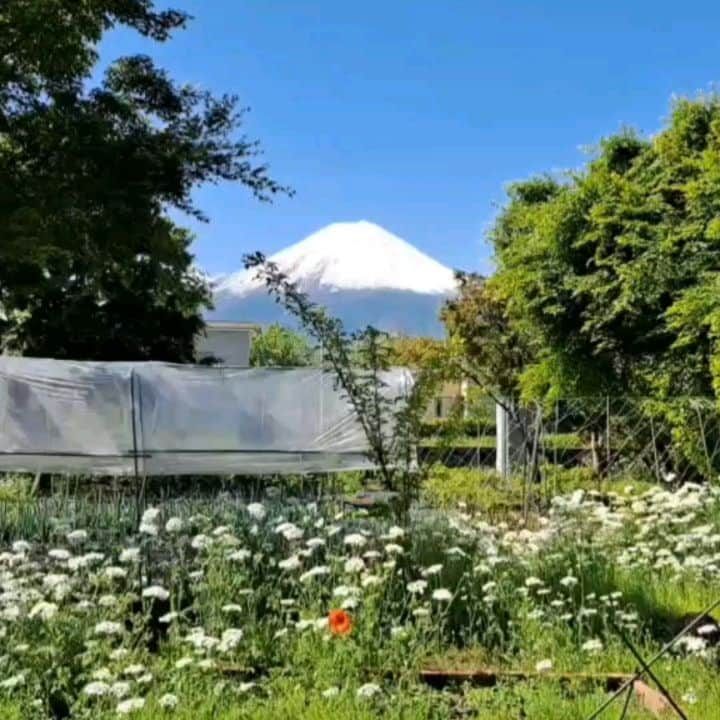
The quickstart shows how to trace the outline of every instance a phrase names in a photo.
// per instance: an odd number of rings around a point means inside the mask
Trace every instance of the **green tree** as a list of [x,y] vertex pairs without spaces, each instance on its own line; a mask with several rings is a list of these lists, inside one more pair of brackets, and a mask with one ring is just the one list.
[[192,361],[195,335],[202,327],[201,311],[212,302],[208,282],[192,267],[191,235],[168,218],[170,207],[204,220],[192,201],[192,189],[205,182],[231,181],[247,186],[262,201],[285,189],[269,178],[265,167],[255,161],[257,143],[236,136],[243,117],[233,96],[216,97],[193,87],[177,84],[147,56],[122,57],[110,65],[98,86],[90,86],[90,77],[98,59],[96,47],[106,30],[123,25],[161,43],[188,23],[188,15],[174,10],[156,11],[152,0],[5,0],[0,10],[0,347],[25,354],[86,359],[154,359]]
[[529,336],[519,323],[512,322],[508,310],[508,300],[501,285],[493,279],[486,279],[476,274],[458,272],[457,277],[459,290],[457,296],[447,302],[441,314],[448,332],[449,362],[457,367],[456,374],[473,381],[475,385],[498,400],[512,401],[518,398],[520,374],[531,359],[532,343]]
[[[643,413],[671,429],[664,437],[639,437],[637,427],[627,427],[628,438],[656,448],[656,456],[673,456],[673,463],[689,463],[706,475],[712,471],[713,456],[705,449],[715,447],[720,437],[698,408],[687,403],[686,396],[713,396],[720,386],[720,98],[711,96],[676,101],[666,127],[649,141],[628,130],[603,140],[585,167],[558,179],[542,177],[512,185],[508,201],[491,233],[499,269],[494,280],[506,298],[510,328],[533,338],[533,357],[518,373],[518,388],[526,399],[552,399],[606,395],[612,398],[645,397]],[[598,427],[591,430],[599,438],[603,431]]]
[[314,351],[306,336],[300,334],[278,324],[272,324],[253,339],[250,362],[252,366],[269,367],[302,367],[311,365],[313,361]]
[[315,303],[274,263],[258,252],[244,256],[245,268],[256,270],[256,277],[264,282],[269,293],[299,322],[301,326],[323,349],[323,367],[332,373],[353,410],[367,441],[367,453],[387,489],[397,492],[399,501],[394,508],[400,517],[407,519],[412,499],[416,497],[422,477],[422,470],[416,462],[416,449],[421,430],[423,412],[434,389],[433,373],[420,372],[401,400],[388,395],[385,374],[391,366],[392,350],[387,335],[370,326],[361,331],[350,334],[344,328],[340,319],[329,315],[325,309]]
[[715,96],[676,102],[667,127],[650,142],[627,130],[602,142],[585,169],[568,175],[561,183],[544,177],[511,186],[509,202],[492,231],[499,269],[496,279],[508,299],[508,310],[513,326],[529,331],[539,345],[535,358],[521,373],[520,385],[530,397],[600,394],[628,394],[660,396],[705,394],[717,387],[717,280],[720,264],[720,101]]

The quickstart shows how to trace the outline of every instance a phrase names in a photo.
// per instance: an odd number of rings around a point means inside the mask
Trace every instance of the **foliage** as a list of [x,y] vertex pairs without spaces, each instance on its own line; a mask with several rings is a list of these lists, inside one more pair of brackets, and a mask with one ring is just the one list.
[[192,189],[205,182],[237,181],[263,200],[282,190],[254,160],[257,144],[235,135],[243,117],[233,96],[212,97],[211,93],[176,83],[146,55],[123,57],[109,65],[97,87],[89,82],[98,59],[96,47],[111,27],[126,27],[161,43],[187,24],[188,16],[180,11],[155,11],[153,0],[100,0],[90,3],[71,0],[7,0],[0,9],[0,224],[4,232],[0,250],[0,346],[15,352],[78,359],[146,359],[188,361],[194,356],[194,337],[202,326],[201,311],[211,303],[208,283],[192,268],[191,235],[168,217],[169,207],[204,218],[192,201]]
[[252,343],[250,361],[252,366],[265,367],[303,367],[313,364],[313,349],[306,337],[278,324],[273,324],[254,337]]
[[458,272],[457,276],[459,289],[457,297],[448,301],[443,309],[442,316],[454,349],[452,357],[460,376],[471,379],[481,390],[495,398],[505,398],[509,401],[518,397],[518,378],[531,357],[531,344],[529,338],[511,322],[508,312],[508,299],[501,284],[473,273]]
[[713,96],[678,100],[665,129],[649,141],[628,130],[603,141],[586,167],[558,181],[543,176],[510,187],[509,201],[492,231],[499,269],[496,281],[507,297],[510,321],[519,331],[527,331],[538,344],[535,358],[520,374],[520,384],[527,397],[572,397],[594,395],[703,395],[712,392],[717,382],[717,274],[720,270],[718,218],[720,190],[720,99]]
[[415,337],[400,335],[389,338],[391,356],[390,361],[392,365],[417,369],[429,369],[442,362],[445,352],[445,346],[443,342],[434,338],[424,337]]
[[[40,498],[35,501],[36,520],[17,522],[15,516],[0,515],[0,565],[7,588],[0,613],[4,643],[0,706],[3,716],[43,720],[69,712],[76,718],[112,719],[129,697],[144,705],[132,717],[165,717],[168,692],[178,701],[172,717],[258,720],[283,716],[319,720],[327,717],[450,720],[461,706],[479,717],[587,717],[605,698],[605,689],[590,682],[561,685],[551,677],[489,689],[451,688],[437,695],[418,682],[418,669],[428,665],[450,669],[489,664],[505,669],[534,672],[538,661],[550,661],[553,671],[632,672],[636,664],[609,624],[620,625],[645,657],[652,656],[686,619],[713,601],[718,573],[715,558],[720,517],[720,493],[695,485],[673,492],[640,489],[598,497],[582,492],[554,497],[549,512],[525,526],[506,516],[496,523],[484,512],[416,512],[404,530],[385,520],[340,511],[335,502],[262,498],[250,505],[241,495],[166,497],[161,506],[147,510],[138,529],[135,506],[112,491],[96,498]],[[719,699],[716,678],[718,651],[707,634],[709,625],[657,665],[661,678],[694,719],[714,720]],[[353,617],[353,632],[340,638],[328,632],[328,611],[342,606]],[[32,529],[49,519],[48,535],[40,538]],[[159,619],[155,602],[167,596]],[[634,705],[628,717],[643,717]]]
[[349,401],[362,428],[368,444],[368,455],[376,467],[386,488],[399,493],[398,511],[402,516],[407,513],[419,483],[420,471],[415,460],[415,448],[420,434],[421,420],[434,386],[431,373],[422,373],[399,402],[388,396],[385,376],[391,365],[391,350],[387,341],[387,335],[370,326],[358,333],[348,334],[339,319],[329,316],[325,309],[312,302],[273,262],[269,261],[260,253],[245,256],[245,268],[257,270],[257,277],[264,281],[268,290],[300,323],[303,328],[323,349],[323,358]]

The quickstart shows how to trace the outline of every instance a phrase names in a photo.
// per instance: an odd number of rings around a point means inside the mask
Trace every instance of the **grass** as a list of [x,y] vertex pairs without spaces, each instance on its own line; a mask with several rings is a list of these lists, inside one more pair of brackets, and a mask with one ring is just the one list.
[[[130,714],[136,718],[212,718],[325,720],[497,718],[586,718],[607,694],[595,683],[560,683],[550,678],[504,683],[494,688],[457,687],[435,692],[418,680],[421,667],[492,667],[533,671],[540,660],[551,660],[554,671],[632,672],[636,663],[608,623],[613,617],[647,657],[655,652],[688,614],[697,613],[720,591],[720,572],[712,563],[720,537],[720,497],[710,488],[658,494],[635,482],[631,493],[619,482],[609,486],[602,500],[565,494],[538,508],[531,526],[519,524],[511,513],[500,516],[499,507],[464,501],[474,482],[461,472],[437,470],[435,484],[455,486],[437,510],[417,510],[405,529],[361,512],[342,513],[334,502],[309,500],[303,495],[265,498],[261,509],[240,492],[163,498],[158,511],[147,514],[138,533],[138,510],[131,499],[103,491],[82,497],[70,493],[0,503],[0,633],[4,634],[0,682],[0,718],[44,718],[67,711],[75,718],[117,719],[121,701],[136,697],[145,705]],[[716,679],[717,652],[710,646],[663,659],[657,671],[695,720],[716,720],[720,686]],[[329,609],[343,605],[352,616],[352,634],[332,637],[324,620]],[[555,478],[568,493],[597,485],[577,472]],[[503,489],[474,477],[478,498]],[[87,695],[88,683],[105,683],[105,695]],[[163,709],[161,699],[169,693],[178,699],[174,711]],[[170,610],[180,615],[158,626],[158,617]],[[635,703],[627,717],[649,717]],[[122,699],[111,694],[111,686],[127,693]],[[80,527],[88,536],[67,534]],[[112,635],[99,630],[110,622]]]
[[[435,436],[423,438],[419,445],[428,448],[442,447],[461,448],[495,449],[496,445],[496,435],[480,434],[474,436],[465,434],[447,435],[439,434]],[[575,450],[579,452],[589,448],[589,444],[585,442],[575,433],[546,434],[542,439],[542,445],[545,450]]]

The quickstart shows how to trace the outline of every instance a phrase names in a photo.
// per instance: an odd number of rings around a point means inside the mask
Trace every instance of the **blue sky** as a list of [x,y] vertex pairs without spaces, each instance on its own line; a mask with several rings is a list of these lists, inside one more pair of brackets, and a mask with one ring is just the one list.
[[195,197],[212,222],[191,225],[197,234],[195,250],[199,264],[212,274],[239,269],[243,252],[259,249],[269,253],[293,243],[329,222],[365,219],[377,222],[452,267],[487,271],[491,252],[484,240],[508,182],[537,173],[580,166],[590,145],[627,124],[649,134],[661,127],[673,95],[709,91],[720,77],[720,6],[715,2],[669,2],[665,0],[606,0],[602,2],[487,0],[175,0],[172,4],[196,16],[189,28],[161,47],[122,30],[109,34],[101,48],[103,61],[131,52],[149,52],[178,79],[236,95],[252,109],[245,123],[246,134],[261,141],[274,178],[295,188],[296,197],[261,206],[239,185],[200,188]]

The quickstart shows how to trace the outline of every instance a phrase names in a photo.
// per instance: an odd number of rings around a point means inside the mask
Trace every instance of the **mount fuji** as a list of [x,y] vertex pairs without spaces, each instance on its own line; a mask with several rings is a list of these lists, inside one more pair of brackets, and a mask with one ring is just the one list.
[[[347,330],[356,330],[370,324],[386,332],[441,337],[443,330],[439,315],[442,304],[457,290],[453,271],[421,252],[410,244],[374,223],[361,221],[331,224],[269,258],[314,301],[324,306],[334,315],[340,318]],[[276,322],[293,325],[293,319],[268,295],[264,284],[256,278],[256,271],[243,270],[215,280],[215,309],[207,316],[210,321],[251,321],[262,325]]]

